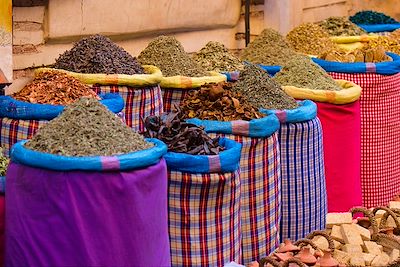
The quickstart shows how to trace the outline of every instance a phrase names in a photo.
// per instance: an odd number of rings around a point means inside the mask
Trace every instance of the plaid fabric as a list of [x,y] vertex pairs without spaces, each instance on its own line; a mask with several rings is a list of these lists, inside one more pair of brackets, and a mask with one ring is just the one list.
[[[268,255],[278,247],[279,243],[280,201],[280,185],[281,181],[280,160],[280,154],[278,140],[278,132],[266,138],[254,138],[243,136],[225,134],[217,134],[236,141],[242,144],[242,150],[240,163],[241,181],[241,218],[242,240],[242,263],[246,264]],[[213,138],[217,135],[213,133],[207,133]]]
[[279,133],[279,137],[282,175],[281,180],[281,214],[280,235],[281,241],[285,239],[297,240],[303,238],[312,231],[325,229],[327,209],[327,199],[324,168],[324,161],[322,137],[322,127],[319,118],[303,122],[282,124]]
[[333,78],[349,80],[361,86],[363,90],[360,98],[361,112],[361,179],[363,198],[363,205],[367,207],[383,206],[387,204],[396,193],[400,191],[400,162],[398,159],[398,154],[400,150],[400,89],[400,73],[395,75],[383,75],[371,73],[360,73],[356,74],[338,73],[330,73]]
[[240,261],[240,183],[239,170],[232,173],[226,173],[196,174],[173,171],[168,170],[169,185],[168,189],[169,225],[169,230],[172,266],[221,266],[232,261]]
[[161,88],[162,93],[163,103],[164,112],[169,112],[171,111],[174,104],[175,104],[179,105],[183,100],[186,95],[190,90],[189,89],[171,88]]
[[[4,152],[5,156],[10,157],[10,151],[12,146],[19,141],[29,139],[36,133],[39,127],[47,123],[49,121],[27,120],[18,120],[7,118],[0,118],[0,146],[4,148]],[[114,115],[118,116],[124,122],[124,112],[120,112]]]
[[4,148],[4,154],[9,157],[10,150],[13,145],[19,141],[27,139],[31,139],[32,137],[37,131],[39,127],[47,123],[49,121],[27,120],[18,120],[6,118],[0,118],[0,146]]
[[125,116],[125,121],[127,125],[137,131],[141,132],[145,130],[144,125],[144,119],[151,115],[160,115],[163,110],[163,104],[161,95],[161,91],[159,86],[141,88],[125,86],[120,86],[114,85],[110,86],[100,85],[95,85],[91,88],[97,93],[117,93],[123,98],[125,103],[125,107],[122,112],[124,112]]

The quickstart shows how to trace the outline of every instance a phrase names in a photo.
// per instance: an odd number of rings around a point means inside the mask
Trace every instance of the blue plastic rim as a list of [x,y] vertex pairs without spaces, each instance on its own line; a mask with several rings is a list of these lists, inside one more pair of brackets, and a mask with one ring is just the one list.
[[[13,119],[30,120],[49,120],[53,119],[59,115],[64,110],[65,106],[61,105],[39,104],[34,104],[22,101],[16,100],[10,96],[0,96],[0,117],[4,117]],[[121,112],[125,106],[123,98],[119,94],[111,93],[101,94],[99,95],[102,100],[99,101],[108,108],[111,112],[116,113]]]
[[311,120],[317,117],[317,106],[313,101],[309,100],[304,100],[302,101],[298,101],[299,107],[295,109],[289,110],[274,110],[260,109],[260,112],[264,113],[268,115],[272,115],[273,114],[277,116],[281,123],[290,123],[303,122]]
[[100,157],[102,156],[75,157],[56,155],[32,150],[25,147],[24,145],[28,140],[19,141],[11,148],[11,161],[15,163],[23,164],[28,166],[52,170],[59,171],[72,171],[76,170],[89,171],[120,171],[137,169],[146,167],[158,163],[163,156],[167,153],[167,146],[161,140],[150,138],[145,140],[152,143],[153,143],[154,147],[147,149],[121,155]]

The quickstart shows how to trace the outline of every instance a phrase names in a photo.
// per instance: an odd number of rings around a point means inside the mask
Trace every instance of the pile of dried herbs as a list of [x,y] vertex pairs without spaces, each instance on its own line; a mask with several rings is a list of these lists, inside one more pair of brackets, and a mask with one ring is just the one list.
[[258,109],[262,108],[267,109],[281,110],[298,108],[298,105],[294,98],[288,95],[282,90],[281,86],[272,79],[266,71],[253,64],[248,64],[240,74],[239,79],[232,88],[232,91],[237,92],[246,97],[248,102],[254,107]]
[[357,24],[364,24],[368,25],[377,24],[394,24],[398,23],[395,19],[383,13],[374,11],[362,11],[358,12],[354,15],[350,17],[350,21]]
[[262,31],[260,35],[255,38],[242,52],[241,57],[242,60],[250,62],[257,64],[270,65],[282,65],[290,58],[296,54],[296,52],[290,48],[284,37],[278,32],[269,28],[267,28]]
[[146,142],[142,136],[135,132],[125,124],[116,116],[97,100],[90,98],[81,98],[81,99],[66,107],[62,114],[45,125],[41,127],[33,138],[25,144],[27,148],[38,151],[53,154],[67,156],[109,156],[129,153],[150,148],[153,144]]
[[44,71],[35,76],[34,80],[28,84],[20,91],[12,95],[13,98],[26,102],[42,104],[63,105],[71,104],[82,97],[89,97],[97,99],[100,99],[94,91],[88,86],[82,83],[77,79],[64,73],[57,71]]
[[273,79],[278,83],[283,86],[293,86],[301,88],[306,88],[320,90],[326,90],[337,91],[341,89],[335,81],[335,80],[328,75],[320,66],[316,64],[309,58],[305,56],[299,56],[292,59],[285,64],[281,70],[281,71],[276,74]]
[[326,50],[330,50],[336,48],[337,46],[330,38],[329,34],[319,26],[313,23],[305,23],[295,28],[287,34],[286,38],[292,48],[296,51],[304,54],[311,55],[318,55],[322,53]]
[[194,59],[203,69],[208,71],[225,72],[238,71],[243,70],[244,66],[240,59],[235,56],[236,55],[231,54],[228,50],[223,44],[218,42],[210,41],[198,52],[194,55]]
[[146,48],[142,51],[138,57],[139,63],[146,65],[153,65],[159,67],[165,77],[176,76],[178,75],[183,76],[196,77],[207,76],[207,72],[201,68],[201,66],[187,53],[185,51],[182,45],[175,37],[169,36],[159,36],[150,42]]
[[365,34],[368,34],[364,30],[353,23],[346,17],[329,17],[329,18],[322,21],[318,23],[318,25],[332,36],[357,36]]
[[204,120],[233,121],[236,120],[243,120],[247,121],[264,117],[264,115],[259,112],[247,102],[247,100],[240,93],[232,91],[233,83],[224,82],[216,84],[208,84],[201,87],[200,90],[193,90],[186,95],[180,106],[184,118],[198,118]]
[[375,63],[387,61],[391,61],[392,59],[386,55],[385,50],[383,46],[370,47],[369,45],[365,45],[363,48],[350,51],[340,50],[335,50],[327,51],[319,56],[319,58],[330,61],[343,62],[349,63],[360,62],[370,62]]
[[216,155],[225,149],[219,145],[219,138],[215,138],[213,139],[207,135],[203,128],[193,124],[185,122],[181,117],[180,111],[179,110],[169,113],[168,115],[164,114],[161,116],[148,116],[145,121],[146,132],[143,134],[147,137],[159,139],[168,145],[168,152],[185,153],[193,155]]
[[117,74],[125,74],[129,75],[138,74],[143,74],[144,70],[135,58],[119,46],[106,37],[101,35],[94,35],[89,37],[81,39],[81,40],[74,44],[73,48],[61,54],[54,65],[55,68],[67,70],[80,73],[94,73]]
[[4,156],[3,148],[0,147],[0,176],[5,176],[9,163],[10,162],[8,158]]
[[382,46],[385,50],[385,51],[394,53],[399,54],[400,54],[400,39],[394,38],[393,37],[389,35],[390,36],[380,36],[371,40],[367,43],[367,46],[371,48]]

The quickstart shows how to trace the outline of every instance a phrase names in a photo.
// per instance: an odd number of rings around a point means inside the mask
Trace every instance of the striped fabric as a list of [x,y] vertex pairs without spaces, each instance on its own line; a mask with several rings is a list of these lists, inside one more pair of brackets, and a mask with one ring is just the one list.
[[173,171],[168,170],[168,176],[169,184],[168,188],[169,230],[172,266],[221,266],[232,261],[240,262],[240,185],[239,170],[232,173],[226,173],[196,174]]
[[0,118],[0,146],[3,147],[5,156],[9,157],[11,147],[19,141],[27,139],[31,139],[32,137],[37,131],[39,127],[47,123],[49,121],[27,120],[18,120],[6,118]]
[[393,75],[383,75],[371,73],[362,73],[352,74],[331,72],[331,76],[336,79],[343,79],[351,81],[361,86],[363,90],[360,98],[361,112],[361,179],[363,198],[363,205],[367,207],[385,206],[400,189],[400,163],[398,156],[400,149],[400,89],[400,73]]
[[[280,168],[280,153],[278,141],[278,134],[277,132],[266,138],[253,138],[244,136],[225,134],[217,134],[236,141],[242,144],[242,150],[240,164],[241,178],[241,217],[242,239],[242,263],[247,264],[268,255],[278,247],[279,243],[280,203],[280,185],[281,181]],[[215,133],[209,133],[210,137],[216,137]]]
[[123,111],[125,115],[125,121],[127,125],[137,131],[141,132],[145,130],[144,125],[144,119],[151,115],[160,115],[163,110],[163,105],[161,93],[161,90],[159,86],[139,88],[126,86],[120,86],[114,85],[110,86],[100,85],[94,85],[92,89],[97,93],[117,93],[123,98],[125,103],[125,107]]
[[[49,121],[27,120],[19,120],[7,118],[0,118],[0,146],[3,147],[5,156],[9,158],[11,147],[17,142],[22,140],[31,139],[32,137],[42,125],[46,124]],[[124,122],[124,116],[123,112],[118,112],[120,113],[115,114]]]
[[190,89],[170,88],[161,88],[162,93],[163,103],[164,112],[170,112],[172,109],[174,104],[179,105],[190,90]]
[[324,162],[322,136],[322,129],[320,120],[316,117],[315,119],[303,122],[282,124],[279,133],[279,137],[282,175],[281,180],[281,193],[282,197],[281,204],[281,214],[280,235],[281,241],[285,239],[297,240],[303,238],[312,231],[325,229],[327,209],[327,200],[324,167]]

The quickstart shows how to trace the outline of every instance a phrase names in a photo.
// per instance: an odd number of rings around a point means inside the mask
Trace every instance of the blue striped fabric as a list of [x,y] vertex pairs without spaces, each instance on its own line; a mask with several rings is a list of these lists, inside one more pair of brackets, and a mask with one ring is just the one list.
[[322,128],[319,119],[315,119],[303,122],[291,123],[282,124],[279,133],[279,139],[281,154],[281,190],[282,194],[281,205],[281,217],[280,236],[281,240],[288,238],[292,240],[297,240],[303,238],[309,233],[315,230],[324,229],[327,211],[327,201],[323,155]]

